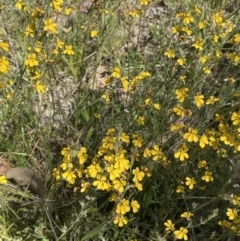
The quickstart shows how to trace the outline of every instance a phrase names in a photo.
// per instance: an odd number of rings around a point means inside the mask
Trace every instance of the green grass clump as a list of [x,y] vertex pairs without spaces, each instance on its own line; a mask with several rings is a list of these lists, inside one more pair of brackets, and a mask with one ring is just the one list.
[[0,26],[0,125],[1,129],[0,144],[1,157],[0,162],[0,237],[4,240],[124,240],[128,241],[191,240],[234,240],[240,233],[240,220],[238,215],[240,204],[239,187],[240,119],[239,99],[240,95],[239,78],[240,49],[239,4],[235,1],[180,1],[169,0],[165,2],[144,0],[121,1],[99,0],[73,1],[51,0],[33,1],[20,0],[1,5]]

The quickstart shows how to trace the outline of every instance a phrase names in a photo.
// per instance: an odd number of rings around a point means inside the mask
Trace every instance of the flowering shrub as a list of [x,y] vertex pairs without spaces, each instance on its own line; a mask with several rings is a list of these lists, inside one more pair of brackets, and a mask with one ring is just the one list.
[[[0,210],[4,214],[0,221],[0,234],[7,240],[18,238],[35,238],[45,240],[227,240],[240,234],[238,213],[240,202],[238,193],[240,138],[239,82],[240,40],[239,18],[237,14],[239,4],[234,1],[219,1],[213,2],[185,1],[180,5],[175,1],[157,2],[148,0],[114,1],[89,0],[81,1],[68,1],[58,0],[32,1],[19,0],[0,6],[1,15],[0,42],[0,89],[1,152],[4,158],[14,166],[28,166],[40,174],[45,182],[47,191],[43,198],[25,194],[27,189],[17,187],[14,193],[7,191],[12,185],[5,175],[0,176],[0,191],[4,201],[0,202]],[[54,203],[51,211],[49,203]]]

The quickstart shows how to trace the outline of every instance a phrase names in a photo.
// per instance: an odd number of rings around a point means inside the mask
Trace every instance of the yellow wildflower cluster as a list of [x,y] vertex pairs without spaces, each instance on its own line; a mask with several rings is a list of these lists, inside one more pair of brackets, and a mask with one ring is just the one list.
[[[144,206],[142,201],[148,197],[145,185],[151,176],[154,190],[152,199],[158,199],[158,185],[162,188],[165,197],[172,198],[170,206],[174,208],[174,201],[183,199],[187,208],[178,217],[189,225],[185,227],[183,222],[176,222],[169,219],[164,223],[166,236],[172,235],[171,240],[188,240],[189,230],[194,235],[194,227],[191,222],[195,215],[189,211],[190,207],[188,193],[196,195],[214,184],[218,189],[219,176],[217,172],[222,168],[221,158],[228,158],[229,153],[240,153],[240,111],[234,102],[240,95],[235,88],[231,88],[233,99],[220,97],[225,87],[238,81],[236,76],[220,80],[214,75],[223,64],[229,65],[229,69],[238,65],[240,61],[239,47],[240,39],[239,31],[224,11],[216,8],[211,16],[200,6],[194,5],[192,9],[182,7],[173,21],[171,41],[154,41],[156,52],[151,57],[151,62],[144,61],[149,57],[147,53],[142,54],[136,45],[136,63],[129,58],[125,67],[120,66],[124,61],[116,58],[114,63],[119,65],[112,68],[110,76],[105,80],[106,92],[99,92],[103,100],[99,102],[108,110],[115,107],[111,98],[115,93],[115,86],[125,96],[129,95],[133,101],[129,105],[129,115],[118,118],[114,113],[110,125],[108,117],[103,120],[103,127],[115,126],[101,136],[100,144],[91,148],[84,146],[77,147],[68,146],[62,149],[62,162],[52,171],[57,183],[65,183],[67,187],[84,194],[109,193],[108,202],[112,202],[110,220],[121,228]],[[71,73],[75,76],[83,73],[78,71],[79,61],[87,61],[93,52],[98,62],[99,53],[105,52],[105,43],[108,42],[112,48],[123,43],[121,38],[112,45],[111,41],[104,41],[103,37],[109,33],[109,27],[112,33],[109,37],[116,37],[109,18],[114,18],[115,24],[124,22],[130,24],[146,17],[141,9],[149,9],[149,0],[136,0],[142,6],[138,9],[128,9],[124,19],[117,19],[118,12],[117,5],[115,10],[101,9],[101,24],[95,21],[94,10],[101,6],[108,7],[108,4],[99,3],[99,1],[88,1],[92,4],[81,28],[70,18],[74,25],[73,38],[68,38],[65,33],[70,33],[61,24],[61,14],[68,17],[74,10],[74,3],[67,3],[62,0],[51,0],[47,9],[39,7],[29,8],[24,1],[18,0],[15,7],[27,15],[29,20],[24,26],[23,34],[26,44],[21,61],[30,84],[39,94],[45,92],[55,78],[48,78],[47,72],[55,73],[66,63],[65,73]],[[230,229],[238,234],[240,197],[232,194],[231,201],[232,206],[226,210],[227,220],[223,220],[219,224]],[[0,42],[0,77],[8,75],[12,63],[9,59],[9,45],[4,37]],[[158,39],[162,30],[151,26],[151,36],[147,40],[146,47],[157,35]],[[0,83],[0,90],[6,91],[7,98],[12,96],[8,90],[11,80],[6,81],[2,79]],[[145,200],[147,211],[153,212],[159,200]],[[79,39],[90,41],[91,50],[76,46]],[[95,113],[98,123],[105,117],[100,106]],[[171,213],[167,210],[156,214],[158,220]],[[224,51],[223,47],[225,43],[233,45],[231,51]],[[235,106],[225,117],[223,113],[229,106]],[[0,176],[0,183],[6,183],[6,177]],[[93,101],[87,101],[89,109],[93,106]],[[91,15],[91,23],[86,22]],[[79,29],[84,37],[78,35]],[[223,86],[220,92],[217,86]],[[199,206],[196,212],[205,205]],[[160,42],[162,47],[156,48]],[[124,130],[126,122],[129,126]],[[177,213],[181,209],[177,205]],[[129,37],[132,34],[129,27]],[[135,49],[129,48],[129,53]],[[89,96],[84,94],[84,100]],[[85,119],[89,119],[88,112]],[[151,69],[151,73],[145,70]]]
[[[240,56],[237,51],[233,51],[230,53],[226,53],[226,54],[219,50],[220,46],[222,46],[228,38],[228,43],[233,43],[234,46],[237,46],[240,42],[240,36],[238,32],[232,36],[230,35],[233,31],[235,25],[228,19],[226,19],[226,16],[222,10],[218,10],[207,20],[199,21],[199,16],[206,14],[198,5],[194,5],[193,11],[177,13],[176,17],[178,21],[176,25],[172,26],[172,30],[173,34],[177,34],[181,42],[186,42],[190,40],[192,47],[199,51],[198,54],[201,52],[205,53],[205,49],[208,49],[210,45],[214,45],[216,55],[211,57],[207,55],[202,54],[199,59],[201,63],[200,65],[204,74],[209,75],[212,73],[211,68],[211,62],[215,61],[216,58],[228,58],[234,65],[238,65],[240,60]],[[176,54],[174,50],[169,49],[165,51],[164,55],[168,57],[174,59],[177,55],[177,59],[176,61],[179,65],[184,67],[186,60],[185,56],[179,56],[179,54]],[[211,33],[210,37],[204,39],[197,34],[194,38],[192,33],[196,33],[196,29],[207,31]]]
[[[131,80],[128,80],[128,78],[124,76],[122,76],[121,71],[122,70],[118,67],[114,67],[111,74],[111,77],[117,79],[121,81],[122,87],[124,91],[125,92],[134,91],[140,82],[147,78],[151,76],[151,75],[149,72],[145,71],[143,71],[137,75]],[[110,83],[112,82],[108,80],[110,79],[106,79],[105,83],[106,85]]]
[[[129,160],[129,156],[132,156],[130,145],[142,152],[143,138],[141,134],[137,133],[130,135],[123,132],[118,133],[116,129],[110,127],[102,140],[97,152],[93,158],[89,158],[86,147],[82,147],[77,151],[72,150],[69,146],[62,150],[63,159],[62,162],[58,168],[54,168],[53,175],[57,181],[64,180],[66,181],[68,187],[74,187],[75,190],[80,190],[80,192],[85,192],[95,187],[97,190],[106,191],[111,193],[109,200],[116,202],[116,208],[113,212],[114,219],[114,223],[119,225],[120,227],[127,223],[127,219],[124,215],[128,213],[132,209],[133,213],[136,213],[140,207],[140,204],[134,199],[131,200],[127,199],[130,189],[135,189],[135,191],[142,191],[143,187],[142,183],[145,177],[151,176],[151,172],[149,167],[140,165],[137,161],[137,156],[133,159]],[[159,161],[166,162],[166,158],[164,155],[162,150],[157,145],[153,145],[153,149],[145,148],[143,152],[143,157],[146,158],[152,157],[152,161]],[[77,179],[80,179],[81,186],[77,188],[76,184]]]
[[[178,160],[187,162],[191,155],[188,152],[192,150],[191,146],[195,146],[196,149],[196,143],[199,143],[199,147],[204,150],[204,149],[211,148],[216,152],[216,154],[225,158],[226,157],[227,149],[232,151],[234,153],[238,153],[240,150],[240,134],[239,136],[240,128],[240,111],[235,111],[231,113],[230,119],[225,120],[224,116],[217,114],[215,116],[215,120],[218,125],[218,130],[205,129],[203,133],[199,134],[197,129],[189,126],[187,130],[184,134],[185,125],[181,124],[181,129],[179,126],[175,125],[172,126],[172,131],[177,131],[181,134],[183,138],[188,143],[184,143],[179,146],[174,153],[174,157]],[[193,189],[198,182],[203,181],[206,183],[210,183],[214,181],[213,171],[210,170],[209,163],[205,160],[199,160],[197,166],[200,169],[205,169],[197,173],[201,174],[201,179],[198,180],[194,177],[187,176],[185,180],[185,184],[189,189]],[[183,185],[178,185],[176,189],[177,193],[183,193],[185,189]],[[200,189],[204,187],[199,187]]]
[[7,52],[9,52],[9,44],[5,42],[0,39],[0,75],[1,79],[0,84],[0,90],[3,90],[4,92],[3,96],[4,95],[8,99],[12,98],[13,94],[11,89],[10,91],[11,82],[13,81],[8,81],[4,80],[4,76],[6,77],[10,70],[10,63],[6,56],[7,56]]
[[[164,221],[165,231],[166,235],[170,235],[172,232],[175,238],[175,239],[179,239],[179,240],[183,239],[184,240],[188,240],[188,235],[187,237],[188,231],[188,229],[183,227],[178,228],[180,229],[175,229],[175,225],[173,224],[171,220],[168,219],[165,223]],[[186,218],[187,221],[190,221],[193,214],[190,212],[185,212],[181,214],[182,219],[183,218]]]
[[[43,18],[45,11],[41,7],[37,6],[36,8],[28,9],[27,13],[30,15],[30,20],[26,26],[24,34],[27,38],[29,42],[30,46],[27,46],[28,53],[25,58],[24,65],[28,68],[30,75],[30,79],[33,81],[32,86],[36,89],[37,93],[41,93],[45,92],[47,88],[43,83],[43,73],[39,74],[35,74],[38,72],[42,72],[43,66],[48,66],[55,63],[56,56],[66,55],[67,56],[71,56],[75,54],[72,44],[66,44],[59,38],[56,36],[59,34],[58,29],[58,25],[56,21],[53,17],[48,17],[44,18],[43,22],[38,20]],[[63,0],[53,0],[50,4],[51,9],[53,16],[57,14],[63,10]],[[1,64],[1,55],[0,58],[0,72],[7,71],[9,65],[5,58],[2,58],[2,67]],[[26,8],[23,2],[19,0],[15,6],[19,11],[26,11]],[[47,48],[43,47],[44,36],[48,38],[51,43],[51,48],[45,49]],[[67,14],[68,14],[73,10],[66,8]],[[31,46],[33,42],[35,44]],[[2,45],[6,50],[6,45],[5,47]],[[42,29],[42,31],[38,30]],[[1,48],[1,42],[0,47]]]
[[228,229],[229,229],[238,235],[240,235],[240,231],[239,227],[240,221],[238,210],[240,203],[240,196],[234,195],[232,199],[230,200],[234,206],[233,208],[227,208],[226,215],[228,218],[228,220],[225,220],[227,219],[218,222],[219,225]]
[[[103,138],[96,154],[91,158],[88,156],[86,147],[82,147],[77,151],[72,150],[70,147],[63,148],[62,152],[63,158],[62,162],[59,167],[53,170],[53,175],[57,181],[64,180],[66,181],[68,187],[73,187],[75,191],[80,190],[80,192],[90,191],[94,188],[100,191],[110,192],[109,202],[116,202],[115,208],[113,211],[113,222],[121,227],[128,222],[127,219],[126,214],[131,211],[135,213],[139,210],[140,204],[132,196],[130,201],[129,199],[129,195],[131,191],[137,192],[143,190],[143,182],[146,177],[151,177],[151,162],[147,165],[141,166],[141,162],[138,161],[141,155],[145,159],[151,160],[150,158],[155,162],[161,163],[163,166],[169,163],[161,148],[157,145],[155,145],[151,148],[142,148],[144,139],[140,133],[134,133],[130,135],[123,132],[118,132],[114,127],[107,130],[106,134]],[[77,185],[80,181],[80,186]],[[129,158],[131,155],[131,162]]]

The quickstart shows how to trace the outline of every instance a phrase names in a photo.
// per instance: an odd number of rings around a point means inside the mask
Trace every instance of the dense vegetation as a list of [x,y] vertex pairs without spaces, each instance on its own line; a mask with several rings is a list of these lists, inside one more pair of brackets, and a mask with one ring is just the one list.
[[51,0],[17,0],[6,4],[0,1],[0,155],[0,240],[104,240],[115,241],[215,240],[236,240],[240,234],[240,219],[238,215],[240,204],[239,186],[240,174],[239,168],[240,146],[240,68],[240,33],[239,16],[240,2],[232,0],[201,1],[191,0],[171,0],[161,1],[139,0]]

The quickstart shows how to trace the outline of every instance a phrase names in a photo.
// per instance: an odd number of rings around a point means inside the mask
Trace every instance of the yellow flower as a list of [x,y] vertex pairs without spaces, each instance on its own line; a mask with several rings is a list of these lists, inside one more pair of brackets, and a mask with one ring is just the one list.
[[199,50],[203,50],[203,40],[199,39],[197,39],[195,43],[191,45],[194,47]]
[[185,110],[180,106],[175,106],[177,107],[173,107],[173,111],[177,114],[176,115],[183,117],[185,116]]
[[145,118],[143,116],[139,116],[141,117],[138,117],[137,122],[139,125],[144,125]]
[[116,211],[116,213],[119,214],[123,215],[128,212],[130,211],[130,205],[129,200],[123,199],[117,204]]
[[207,162],[204,160],[202,160],[198,162],[198,168],[206,168],[207,166]]
[[34,36],[34,34],[36,27],[34,23],[29,23],[31,24],[28,24],[26,28],[24,33],[26,37],[27,36],[28,37],[29,36],[33,38]]
[[161,109],[161,105],[157,103],[154,103],[153,105],[154,109],[160,110]]
[[188,150],[187,146],[183,144],[177,151],[177,152],[174,153],[174,157],[177,159],[180,159],[180,161],[184,161],[184,160],[189,158],[189,155],[187,153]]
[[233,125],[239,125],[240,123],[240,111],[236,112],[233,112],[231,118],[232,123],[233,121]]
[[7,73],[9,69],[9,63],[4,56],[0,56],[0,74],[2,72],[3,73]]
[[60,53],[59,52],[57,48],[55,49],[53,49],[52,54],[56,55]]
[[62,174],[62,176],[68,183],[73,184],[75,183],[76,175],[70,170],[68,170]]
[[50,17],[49,19],[45,19],[44,22],[44,31],[50,32],[53,33],[57,33],[56,26],[57,28],[57,24],[53,22],[53,21]]
[[92,32],[91,30],[91,37],[93,38],[98,36],[98,31],[97,30],[93,30]]
[[117,168],[116,170],[112,164],[111,166],[107,167],[107,172],[108,172],[110,176],[109,177],[111,181],[112,179],[112,181],[120,177],[121,173]]
[[129,83],[127,79],[125,78],[127,77],[122,77],[121,80],[123,88],[123,89],[125,92],[129,91]]
[[61,152],[62,155],[65,156],[70,156],[71,152],[71,148],[68,146],[64,148],[63,148]]
[[203,64],[207,62],[208,58],[208,56],[206,55],[204,55],[201,57],[200,58],[201,63],[203,63]]
[[218,25],[222,24],[223,22],[223,12],[219,12],[215,14],[214,14],[212,18],[214,23]]
[[67,55],[74,55],[74,52],[72,48],[72,45],[67,45],[67,47],[66,45],[63,53]]
[[77,154],[78,160],[79,158],[79,163],[80,165],[84,164],[87,160],[88,156],[87,153],[87,149],[85,147],[81,147],[78,153]]
[[210,96],[208,100],[206,101],[206,105],[211,105],[209,104],[213,105],[214,103],[219,101],[219,98],[217,98],[214,96]]
[[105,99],[106,102],[110,102],[110,99],[108,94],[106,94],[108,93],[104,94],[101,96],[104,100]]
[[115,158],[115,161],[114,168],[119,170],[120,172],[124,172],[124,171],[129,169],[129,160],[125,158],[126,157],[122,154],[117,154]]
[[7,182],[6,176],[5,175],[1,175],[0,178],[0,184],[6,184]]
[[203,148],[209,143],[208,139],[206,135],[202,135],[199,140],[199,145],[202,149]]
[[140,4],[143,5],[148,5],[150,0],[140,0]]
[[183,26],[182,29],[183,33],[184,31],[189,37],[192,33],[192,31],[187,27],[189,26]]
[[143,156],[145,157],[143,158],[151,157],[151,150],[149,148],[145,148],[144,151]]
[[186,58],[179,58],[181,59],[177,59],[177,63],[181,66],[185,65],[186,61]]
[[182,88],[180,89],[176,89],[175,93],[176,97],[179,101],[180,103],[184,102],[185,98],[186,97],[189,90],[188,88]]
[[187,76],[180,76],[179,79],[181,81],[184,83],[185,83],[186,77]]
[[123,215],[117,215],[114,220],[113,223],[119,225],[117,226],[122,227],[126,224],[127,224],[128,221],[127,220]]
[[18,0],[16,4],[15,5],[16,8],[20,10],[22,10],[23,6],[23,5],[22,1],[24,0]]
[[145,105],[149,105],[151,101],[151,100],[152,99],[148,98],[144,101]]
[[228,208],[226,214],[228,216],[229,220],[235,220],[238,216],[237,209],[232,209]]
[[179,123],[175,124],[171,124],[170,129],[172,132],[179,131],[180,131],[186,126],[182,123]]
[[65,8],[65,13],[67,16],[72,12],[72,8]]
[[231,146],[235,145],[234,144],[234,139],[233,135],[225,133],[221,136],[220,135],[220,140],[224,142],[224,144]]
[[114,150],[116,141],[116,137],[111,137],[107,136],[103,138],[102,141],[102,147],[103,147],[110,150]]
[[212,182],[214,180],[212,176],[212,172],[208,171],[206,171],[204,176],[202,176],[202,180],[203,180],[207,182]]
[[218,43],[219,39],[219,36],[215,34],[213,36],[213,43]]
[[148,72],[144,71],[142,72],[135,77],[136,80],[142,80],[146,78],[151,76],[152,75]]
[[[86,176],[89,176],[93,178],[96,178],[98,174],[99,173],[100,173],[102,169],[99,165],[100,164],[93,164],[87,167],[87,173],[88,175]],[[97,182],[96,186],[98,184]]]
[[178,230],[174,231],[174,234],[177,239],[181,239],[188,240],[188,235],[187,237],[188,229],[182,227]]
[[120,78],[121,76],[121,72],[120,74],[121,71],[119,67],[115,67],[113,70],[112,74],[110,75],[115,78]]
[[145,173],[139,170],[138,166],[137,168],[133,169],[132,172],[134,175],[133,182],[135,182],[142,181],[145,175]]
[[239,33],[234,35],[234,40],[236,43],[240,43],[240,34]]
[[62,42],[59,38],[57,38],[56,43],[57,47],[61,49],[63,48],[64,44],[63,40]]
[[172,27],[172,33],[174,34],[181,31],[181,28],[178,26],[174,26],[176,27]]
[[238,205],[239,207],[240,203],[240,196],[234,195],[232,202],[233,202],[233,205]]
[[61,12],[62,9],[61,6],[63,2],[63,0],[53,0],[51,4],[49,5],[53,6],[54,9],[60,12]]
[[218,58],[222,56],[222,54],[223,54],[221,50],[216,50],[216,57],[218,57]]
[[62,169],[62,170],[66,171],[64,170],[71,170],[73,168],[73,164],[67,160],[65,158],[60,166]]
[[169,58],[174,58],[175,57],[175,53],[174,50],[168,49],[164,54],[164,56],[167,56]]
[[206,25],[206,21],[201,21],[198,23],[198,27],[200,30],[203,29]]
[[176,192],[179,193],[184,193],[184,191],[185,187],[181,185],[177,186]]
[[188,220],[190,220],[192,218],[190,217],[194,215],[190,212],[185,212],[181,214],[181,217],[186,218]]
[[140,207],[139,203],[135,200],[132,200],[131,202],[131,206],[133,210],[134,213],[138,212],[138,211]]
[[196,5],[194,5],[194,10],[195,12],[200,14],[202,12],[200,8],[199,10],[199,7]]
[[[39,63],[36,59],[36,53],[30,53],[32,54],[28,54],[28,56],[26,60],[25,61],[25,65],[29,67],[39,66],[38,65]],[[1,62],[0,64],[1,66]]]
[[81,187],[80,192],[83,193],[84,192],[89,188],[90,184],[90,183],[83,180],[81,180]]
[[108,190],[109,188],[109,184],[107,182],[107,178],[104,176],[98,179],[93,182],[93,186],[95,186],[98,188],[96,189],[103,190]]
[[195,179],[194,178],[186,177],[186,181],[185,184],[190,188],[188,189],[193,189],[193,188],[196,183]]
[[130,142],[130,138],[129,137],[126,133],[122,133],[120,136],[120,138],[123,142],[128,143]]
[[203,67],[203,69],[204,73],[208,75],[212,73],[212,71],[207,67]]
[[133,138],[137,138],[132,141],[132,142],[135,147],[140,147],[138,148],[142,147],[143,138],[142,137],[140,134],[135,134],[137,135],[133,135]]
[[189,24],[195,21],[194,20],[194,19],[190,13],[187,13],[183,15],[183,23],[185,24]]
[[125,187],[127,183],[122,177],[119,181],[118,179],[113,180],[112,184],[113,182],[113,188],[119,192],[122,193],[124,190],[124,185]]
[[44,93],[46,91],[46,87],[39,82],[41,81],[37,81],[35,85],[35,87],[38,93]]
[[29,78],[32,80],[35,80],[40,79],[43,74],[44,73],[38,72],[40,71],[35,71],[35,75]]
[[218,224],[223,227],[228,227],[228,228],[232,226],[232,223],[226,220],[222,220],[224,221],[219,221]]
[[61,179],[62,175],[59,169],[55,168],[54,167],[52,174],[56,179],[57,181]]
[[134,185],[139,191],[142,191],[143,189],[142,184],[138,182],[135,182]]
[[6,98],[8,99],[12,99],[12,98],[14,94],[12,91],[10,91],[6,93]]
[[156,145],[155,144],[152,151],[151,149],[151,153],[153,157],[152,160],[156,161],[162,158],[163,157],[162,148],[160,148]]
[[202,95],[197,95],[194,97],[194,101],[197,107],[200,107],[204,105],[204,96]]
[[131,17],[136,18],[138,18],[140,16],[140,12],[137,10],[133,9],[128,12],[128,13]]
[[188,130],[188,132],[183,135],[183,138],[187,140],[189,142],[196,142],[198,141],[198,137],[197,135],[198,131],[197,130],[190,127]]
[[174,231],[175,228],[174,225],[171,220],[166,220],[168,221],[164,222],[164,225],[167,227],[165,229],[166,233],[170,233],[170,231]]
[[8,52],[9,50],[9,45],[6,43],[0,41],[0,48],[3,49],[3,50]]

